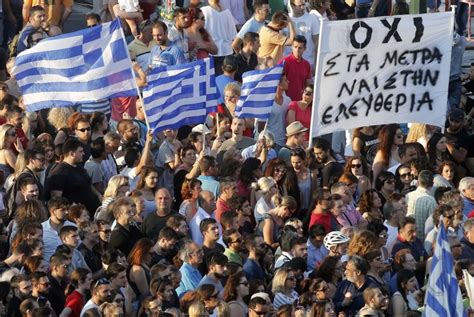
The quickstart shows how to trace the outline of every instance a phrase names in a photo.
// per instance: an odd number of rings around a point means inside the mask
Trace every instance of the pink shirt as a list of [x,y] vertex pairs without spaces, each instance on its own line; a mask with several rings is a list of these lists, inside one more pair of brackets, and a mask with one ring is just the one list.
[[[292,109],[295,113],[295,119],[296,121],[300,121],[304,127],[310,129],[311,123],[311,119],[312,105],[303,110],[298,106],[297,101],[293,101],[289,104],[288,111]],[[309,130],[308,130],[305,135],[305,140],[309,140]]]

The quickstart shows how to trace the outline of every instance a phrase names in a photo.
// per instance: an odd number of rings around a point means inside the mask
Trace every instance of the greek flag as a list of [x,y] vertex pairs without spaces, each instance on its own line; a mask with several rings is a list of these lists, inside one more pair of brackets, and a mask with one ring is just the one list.
[[117,18],[116,20],[94,27],[45,39],[33,47],[20,53],[16,59],[13,74],[17,80],[29,112],[47,108],[67,106],[123,96],[132,96],[137,95],[137,89],[132,70],[132,65],[120,23]]
[[145,113],[150,126],[154,133],[167,129],[176,129],[184,125],[192,125],[204,123],[208,113],[217,111],[217,93],[215,81],[214,65],[212,57],[190,63],[174,66],[168,66],[158,67],[151,70],[147,77],[148,84],[143,91]]
[[442,221],[440,221],[439,230],[432,259],[431,270],[427,286],[427,291],[425,300],[426,304],[425,310],[422,316],[431,317],[456,317],[467,316],[463,306],[462,297],[454,271],[453,260],[449,243],[447,238],[447,234]]
[[280,64],[274,67],[262,70],[251,71],[243,73],[243,83],[241,89],[241,95],[237,103],[235,111],[237,117],[244,118],[250,118],[269,119],[275,96],[278,85],[283,72],[283,64]]

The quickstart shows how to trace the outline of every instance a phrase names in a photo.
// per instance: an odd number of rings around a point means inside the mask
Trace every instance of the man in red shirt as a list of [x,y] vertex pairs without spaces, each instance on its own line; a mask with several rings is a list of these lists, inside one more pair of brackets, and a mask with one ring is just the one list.
[[216,205],[215,219],[220,223],[220,219],[221,215],[225,212],[230,211],[230,208],[227,202],[236,194],[237,190],[236,184],[234,179],[228,178],[222,178],[220,184],[221,194],[217,200]]
[[302,57],[306,47],[306,38],[301,35],[297,35],[292,44],[292,53],[281,59],[279,63],[284,63],[284,72],[289,82],[288,88],[286,94],[290,97],[292,101],[299,101],[302,99],[302,95],[306,85],[310,83],[312,76],[310,63]]
[[309,225],[309,228],[316,224],[320,224],[324,226],[326,232],[330,232],[339,229],[339,227],[336,219],[331,212],[333,205],[332,197],[328,189],[319,189],[316,196],[316,206],[312,212]]

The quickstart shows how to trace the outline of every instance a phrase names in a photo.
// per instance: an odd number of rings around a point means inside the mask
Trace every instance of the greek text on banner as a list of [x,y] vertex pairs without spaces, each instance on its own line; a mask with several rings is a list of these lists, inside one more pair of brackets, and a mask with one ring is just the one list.
[[370,125],[396,123],[417,122],[440,126],[444,125],[446,113],[454,20],[453,12],[373,18],[358,20],[332,21],[323,23],[320,41],[312,119],[312,137],[337,131]]

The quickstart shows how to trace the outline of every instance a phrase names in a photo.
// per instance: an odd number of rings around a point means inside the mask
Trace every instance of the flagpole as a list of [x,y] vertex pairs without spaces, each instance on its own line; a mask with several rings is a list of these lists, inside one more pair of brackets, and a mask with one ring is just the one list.
[[[145,105],[140,91],[138,86],[136,82],[136,76],[135,72],[132,67],[130,70],[133,74],[135,87],[137,91],[137,95],[139,99],[142,104],[143,111],[146,125],[148,130],[150,130],[150,126],[146,112]],[[125,45],[126,49],[126,53],[129,59],[131,60],[130,54],[129,53],[128,46],[126,42],[125,37],[121,23],[120,19],[116,18],[119,20],[120,26],[120,30],[122,37],[122,39]]]
[[[317,88],[317,83],[318,85],[320,80],[318,77],[319,70],[321,66],[321,60],[320,56],[317,56],[317,59],[315,67],[315,72],[313,90],[313,97],[311,117],[310,127],[309,134],[309,140],[308,149],[311,149],[313,141],[313,127],[315,123],[313,119],[317,113],[317,106],[315,102],[318,95],[319,96],[320,91]],[[322,41],[324,37],[323,30],[323,26],[326,20],[322,19],[320,25],[318,47],[318,54],[320,54],[322,46]]]

